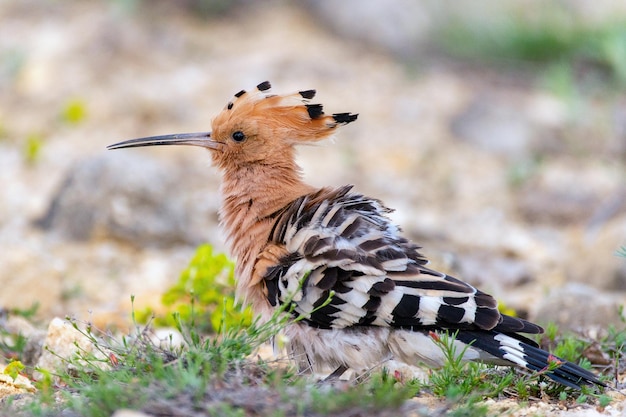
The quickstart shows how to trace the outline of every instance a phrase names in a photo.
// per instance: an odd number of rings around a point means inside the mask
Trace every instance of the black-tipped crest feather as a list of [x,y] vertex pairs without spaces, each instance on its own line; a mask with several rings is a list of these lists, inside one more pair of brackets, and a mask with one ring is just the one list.
[[346,124],[354,121],[357,120],[358,114],[344,113],[336,113],[332,115],[334,119],[337,123],[342,123]]
[[257,85],[257,89],[260,91],[266,91],[270,89],[271,88],[271,84],[269,81],[265,81]]
[[305,104],[306,108],[310,118],[313,119],[317,119],[324,115],[323,108],[324,107],[320,104]]
[[313,89],[309,90],[299,91],[299,93],[303,99],[307,99],[308,100],[314,98],[314,97],[316,94],[316,90]]

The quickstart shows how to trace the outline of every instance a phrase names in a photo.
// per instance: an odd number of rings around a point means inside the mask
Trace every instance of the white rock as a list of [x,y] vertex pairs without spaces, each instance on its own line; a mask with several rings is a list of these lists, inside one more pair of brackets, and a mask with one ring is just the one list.
[[165,349],[171,349],[181,347],[185,344],[184,338],[182,334],[176,329],[172,328],[160,328],[154,330],[151,338],[154,343],[158,346]]
[[[103,347],[96,347],[93,340],[77,330],[73,326],[69,321],[58,318],[54,318],[49,324],[48,331],[44,344],[43,352],[37,363],[36,368],[52,372],[76,369],[76,365],[89,367],[90,366],[96,366],[101,369],[105,369],[109,366],[104,352],[102,351]],[[43,375],[39,372],[35,372],[35,378],[40,379]],[[96,360],[90,360],[88,365],[83,358],[92,358]]]
[[137,410],[123,409],[119,409],[112,414],[111,417],[149,417],[151,416],[147,414]]

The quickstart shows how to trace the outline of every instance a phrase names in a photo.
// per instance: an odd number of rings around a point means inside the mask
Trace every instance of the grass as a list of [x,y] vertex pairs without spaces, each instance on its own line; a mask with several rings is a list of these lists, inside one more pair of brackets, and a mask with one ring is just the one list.
[[254,321],[248,326],[233,327],[225,333],[209,338],[203,338],[185,323],[179,321],[179,329],[185,337],[185,346],[160,346],[152,339],[149,327],[137,327],[133,335],[119,341],[107,334],[92,328],[83,329],[76,321],[73,326],[97,345],[103,356],[80,354],[68,361],[74,365],[74,370],[54,375],[59,379],[53,385],[56,395],[50,395],[51,379],[39,384],[41,395],[21,410],[10,409],[14,415],[42,416],[73,415],[101,417],[108,416],[120,408],[138,409],[160,415],[209,415],[232,416],[256,415],[277,416],[319,416],[385,412],[400,408],[406,399],[415,394],[414,385],[402,385],[385,373],[372,376],[364,383],[338,390],[297,375],[291,367],[282,362],[269,362],[249,357],[253,352],[287,324],[290,316],[277,312],[267,324]]
[[[454,345],[454,335],[430,334],[445,354],[446,364],[440,369],[431,371],[427,381],[419,381],[384,370],[361,376],[358,383],[344,381],[321,383],[306,375],[300,375],[285,359],[263,360],[256,355],[258,348],[281,332],[284,327],[296,319],[284,311],[277,311],[269,322],[240,320],[209,334],[206,327],[197,325],[197,312],[206,318],[204,310],[196,305],[198,297],[190,297],[189,317],[175,314],[171,317],[185,341],[178,346],[172,340],[156,341],[151,329],[153,323],[135,324],[133,331],[124,337],[116,336],[72,320],[74,328],[88,338],[97,349],[97,354],[83,353],[65,360],[73,368],[53,374],[48,371],[37,383],[38,393],[29,401],[15,405],[9,401],[0,406],[0,413],[21,416],[109,416],[120,408],[138,409],[153,415],[226,416],[390,416],[406,414],[444,416],[486,416],[494,414],[484,403],[485,399],[511,398],[523,403],[539,399],[573,405],[582,403],[605,407],[611,402],[610,397],[591,388],[575,391],[551,382],[545,375],[461,361],[462,353]],[[609,380],[623,373],[626,339],[626,331],[611,327],[597,341],[574,335],[559,336],[556,326],[549,326],[543,342],[555,353],[574,362],[594,351],[609,359],[602,369]],[[2,335],[1,353],[18,361],[26,342],[15,335]],[[416,395],[432,399],[437,406],[428,408],[406,400]],[[9,370],[32,373],[32,369],[23,370],[18,363]],[[579,364],[589,367],[591,361],[584,359]]]
[[[299,375],[288,363],[280,361],[265,361],[251,356],[260,345],[279,332],[292,319],[278,312],[268,323],[255,321],[246,327],[233,327],[224,334],[208,338],[202,337],[186,323],[179,322],[179,329],[186,339],[183,346],[160,345],[154,342],[149,327],[137,327],[132,335],[119,340],[92,328],[84,329],[75,321],[73,325],[93,342],[104,355],[80,355],[70,360],[75,370],[58,373],[56,383],[49,377],[38,383],[40,392],[35,400],[19,411],[10,409],[15,415],[30,416],[76,415],[97,417],[110,415],[120,408],[138,409],[158,415],[285,416],[328,416],[359,415],[366,416],[402,414],[410,406],[415,413],[427,413],[406,400],[416,395],[433,396],[440,400],[441,408],[423,415],[486,416],[490,413],[482,399],[510,397],[525,401],[535,398],[552,398],[556,401],[573,401],[607,406],[609,398],[587,389],[579,393],[549,382],[545,377],[535,374],[523,374],[508,368],[500,368],[474,363],[463,364],[453,344],[453,336],[441,335],[438,341],[447,359],[443,368],[432,372],[429,380],[423,383],[415,380],[403,381],[398,375],[381,372],[367,376],[361,383],[320,384],[307,377]],[[569,337],[558,344],[573,344]]]
[[442,50],[452,56],[465,60],[476,60],[483,62],[517,68],[521,66],[531,69],[538,69],[549,88],[553,87],[561,92],[567,92],[581,81],[586,87],[599,85],[610,88],[626,86],[626,25],[623,20],[617,19],[599,24],[586,21],[571,10],[546,5],[539,13],[525,13],[513,10],[499,14],[497,19],[482,21],[460,17],[443,26],[436,37]]
[[437,335],[433,333],[431,336],[443,351],[445,359],[445,364],[442,369],[431,374],[428,386],[436,396],[448,398],[449,400],[454,401],[464,398],[472,402],[480,398],[486,398],[497,397],[503,393],[505,389],[513,383],[514,373],[510,370],[502,372],[478,363],[463,363],[462,358],[469,345],[462,352],[457,352],[454,342],[454,335],[444,334]]

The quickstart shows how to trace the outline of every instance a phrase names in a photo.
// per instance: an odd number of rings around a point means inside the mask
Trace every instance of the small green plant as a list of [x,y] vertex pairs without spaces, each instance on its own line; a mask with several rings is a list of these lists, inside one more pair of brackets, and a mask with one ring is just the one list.
[[513,317],[518,317],[517,311],[513,308],[507,305],[503,302],[498,302],[498,307],[497,305],[498,311],[502,314],[507,315]]
[[26,338],[22,334],[18,333],[17,334],[11,333],[3,329],[0,329],[0,357],[2,357],[6,360],[19,360],[22,356],[28,342]]
[[[12,361],[18,361],[23,360],[24,352],[28,342],[27,338],[22,334],[18,332],[10,331],[3,327],[0,327],[0,357],[5,359],[5,362]],[[27,319],[31,318],[36,312],[38,308],[38,304],[34,304],[30,309],[15,309],[5,310],[5,314],[7,314],[7,318],[10,316],[19,316]]]
[[8,375],[15,381],[18,375],[24,370],[25,366],[23,363],[17,360],[14,360],[9,363],[5,368],[3,372],[4,374]]
[[576,363],[586,369],[591,368],[590,363],[583,355],[584,351],[591,345],[591,341],[589,341],[570,333],[565,333],[561,332],[555,323],[548,323],[545,328],[545,333],[543,338],[543,342],[554,355],[571,362]]
[[585,369],[589,369],[590,365],[589,361],[583,357],[583,351],[588,345],[588,343],[576,337],[564,337],[561,342],[557,344],[553,350],[555,355],[568,361],[576,363],[576,362]]
[[[170,314],[165,317],[155,317],[155,324],[162,326],[175,326],[180,322],[189,322],[193,319],[197,321],[193,327],[202,333],[216,333],[220,331],[240,324],[244,326],[250,325],[252,321],[252,312],[250,308],[244,308],[235,302],[234,289],[235,284],[234,273],[234,264],[223,254],[215,254],[211,246],[206,244],[198,247],[189,265],[181,274],[177,283],[165,292],[162,298],[163,305],[169,308]],[[139,320],[144,323],[153,313],[148,310],[139,315]]]
[[82,122],[86,118],[87,114],[86,105],[84,101],[79,99],[72,99],[65,104],[61,112],[61,119],[66,123],[74,125]]
[[455,334],[441,333],[431,333],[431,337],[444,353],[445,362],[442,368],[432,372],[429,381],[429,386],[435,395],[444,397],[451,401],[457,401],[465,397],[470,403],[482,398],[498,396],[511,385],[514,378],[513,371],[507,369],[504,373],[490,366],[474,362],[465,362],[463,358],[469,346],[466,346],[459,352],[455,343]]
[[596,358],[596,363],[600,362],[599,364],[607,381],[619,381],[621,375],[624,371],[624,363],[626,363],[626,319],[624,307],[622,304],[618,309],[618,313],[620,318],[621,324],[610,324],[600,338],[589,342],[589,347],[584,351],[592,353]]
[[[548,323],[545,329],[545,333],[542,341],[554,355],[566,360],[577,364],[586,369],[592,369],[592,364],[585,354],[593,345],[604,345],[598,350],[609,353],[610,349],[604,338],[598,342],[587,339],[581,336],[567,332],[561,332],[556,324],[552,323]],[[596,402],[598,405],[610,402],[610,397],[606,396],[600,389],[583,385],[575,400],[580,403],[589,403]],[[557,384],[544,385],[540,392],[554,398],[559,398],[563,401],[577,392]],[[554,364],[550,364],[549,370],[535,374],[538,376],[550,370]],[[600,375],[600,379],[606,381],[609,379]],[[608,330],[610,335],[612,331],[611,325]],[[540,393],[536,392],[532,395],[537,395]]]
[[339,413],[344,410],[354,408],[371,411],[390,410],[399,408],[406,400],[414,396],[419,392],[421,384],[417,380],[401,383],[393,376],[384,370],[371,375],[363,382],[354,386],[344,392],[325,389],[321,387],[311,391],[312,403],[312,409],[317,413],[331,416]]
[[40,158],[44,142],[43,138],[40,134],[36,133],[30,133],[27,137],[23,147],[23,157],[27,164],[32,165],[36,163]]
[[0,119],[0,141],[4,140],[6,139],[8,135],[7,128],[4,122]]
[[463,59],[475,59],[486,60],[503,65],[518,65],[522,62],[525,68],[534,67],[546,71],[547,81],[555,83],[557,92],[563,92],[569,95],[580,81],[571,79],[576,68],[584,67],[586,75],[593,73],[592,82],[599,82],[610,87],[612,83],[621,86],[626,85],[626,27],[620,19],[600,24],[589,23],[571,13],[566,15],[561,9],[547,8],[540,14],[515,13],[513,9],[508,15],[504,14],[490,21],[478,21],[462,17],[442,26],[438,37],[440,45],[445,52]]
[[[591,340],[580,335],[560,331],[555,323],[548,323],[542,341],[555,355],[574,363],[586,369],[592,369],[592,364],[587,356],[588,352],[596,351],[599,356],[611,356],[618,364],[625,352],[621,349],[626,338],[626,333],[622,330],[618,330],[612,325],[608,327],[606,335],[597,340]],[[604,394],[601,389],[583,385],[575,400],[580,403],[595,403],[602,407],[606,407],[612,398]],[[577,392],[556,384],[551,384],[543,387],[541,392],[545,395],[555,398],[559,398],[563,401]],[[600,379],[606,382],[610,382],[610,376],[600,375]],[[538,373],[538,376],[548,371],[550,368],[544,372]],[[534,395],[538,395],[537,391]]]

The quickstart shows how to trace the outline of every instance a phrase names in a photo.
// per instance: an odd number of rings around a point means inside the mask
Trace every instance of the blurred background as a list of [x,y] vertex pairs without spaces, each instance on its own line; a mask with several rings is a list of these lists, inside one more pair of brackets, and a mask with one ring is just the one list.
[[196,148],[105,151],[108,144],[139,136],[210,130],[210,119],[239,91],[269,79],[278,93],[314,88],[328,112],[359,112],[359,122],[342,129],[333,143],[301,149],[300,158],[307,179],[315,185],[354,184],[359,191],[384,200],[407,235],[422,245],[434,268],[451,273],[482,287],[521,315],[574,328],[620,321],[617,306],[626,303],[626,261],[617,254],[626,241],[626,3],[620,0],[530,1],[388,1],[114,0],[4,0],[0,2],[0,308],[26,310],[36,305],[38,318],[70,315],[102,325],[123,325],[130,320],[130,296],[135,294],[135,307],[159,306],[162,293],[175,282],[199,243],[205,242],[225,251],[218,225],[219,177],[205,152]]

